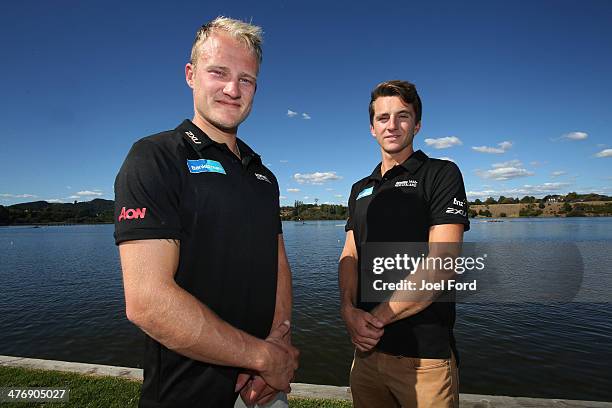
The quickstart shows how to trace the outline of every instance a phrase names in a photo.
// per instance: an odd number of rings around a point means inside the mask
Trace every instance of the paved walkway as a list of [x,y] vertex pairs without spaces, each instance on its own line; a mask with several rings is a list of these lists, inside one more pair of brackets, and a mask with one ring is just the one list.
[[[62,371],[93,375],[110,376],[143,381],[142,369],[102,365],[27,358],[6,356],[0,356],[0,366],[8,366],[37,369]],[[550,407],[561,408],[612,408],[612,403],[608,402],[583,401],[516,397],[467,394],[460,394],[460,408],[507,408],[511,407],[532,408]],[[291,383],[292,391],[291,396],[296,397],[331,399],[344,400],[352,400],[349,387],[344,387],[298,383]]]

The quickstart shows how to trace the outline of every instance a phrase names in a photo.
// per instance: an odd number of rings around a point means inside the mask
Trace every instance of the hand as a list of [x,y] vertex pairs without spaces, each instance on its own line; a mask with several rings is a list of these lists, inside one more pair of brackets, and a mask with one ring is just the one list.
[[240,395],[246,406],[256,405],[264,405],[272,401],[276,396],[279,391],[267,385],[261,376],[257,375],[252,375],[249,373],[239,373],[235,391],[240,391]]
[[384,333],[384,324],[372,314],[352,306],[342,307],[342,316],[344,320],[352,342],[359,351],[366,352],[375,347]]
[[286,321],[273,329],[268,337],[265,341],[266,345],[265,351],[266,353],[264,367],[259,374],[267,385],[276,390],[283,390],[290,393],[290,383],[294,376],[294,372],[298,367],[299,350],[287,343],[286,338],[289,334],[290,328],[290,321]]

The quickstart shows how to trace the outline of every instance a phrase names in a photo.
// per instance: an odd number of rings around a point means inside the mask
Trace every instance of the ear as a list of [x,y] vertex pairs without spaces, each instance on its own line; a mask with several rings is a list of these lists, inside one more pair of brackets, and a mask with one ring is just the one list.
[[414,130],[414,134],[412,135],[415,135],[420,131],[421,127],[421,122],[418,122],[415,126]]
[[370,132],[373,137],[376,138],[376,135],[374,130],[373,125],[370,125]]
[[190,88],[194,89],[194,84],[195,68],[192,63],[187,63],[185,67],[185,76],[186,82]]

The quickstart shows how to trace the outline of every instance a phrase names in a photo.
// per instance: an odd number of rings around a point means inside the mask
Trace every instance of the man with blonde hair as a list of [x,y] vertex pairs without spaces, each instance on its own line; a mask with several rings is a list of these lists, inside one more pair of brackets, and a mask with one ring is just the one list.
[[185,66],[186,81],[193,92],[194,115],[192,120],[185,120],[176,129],[143,138],[133,145],[115,180],[115,239],[119,249],[123,274],[127,318],[146,333],[143,387],[139,406],[160,408],[203,407],[233,407],[239,391],[247,404],[266,404],[280,391],[287,391],[297,366],[298,353],[290,340],[291,294],[291,275],[284,247],[279,210],[279,188],[275,177],[262,163],[261,158],[237,136],[238,127],[249,115],[257,86],[257,77],[262,57],[260,27],[220,16],[199,29],[193,44],[190,61]]

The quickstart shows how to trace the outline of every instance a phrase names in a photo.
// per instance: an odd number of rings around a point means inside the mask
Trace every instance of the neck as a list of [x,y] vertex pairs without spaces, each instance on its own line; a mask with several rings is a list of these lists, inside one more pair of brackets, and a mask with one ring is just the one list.
[[229,129],[223,129],[218,127],[196,114],[192,120],[193,123],[205,133],[209,138],[218,143],[226,144],[230,150],[240,158],[240,155],[237,144],[237,128]]
[[395,166],[400,164],[407,160],[414,152],[412,144],[408,146],[399,152],[395,153],[389,153],[381,149],[382,156],[381,167],[381,177],[389,170]]

